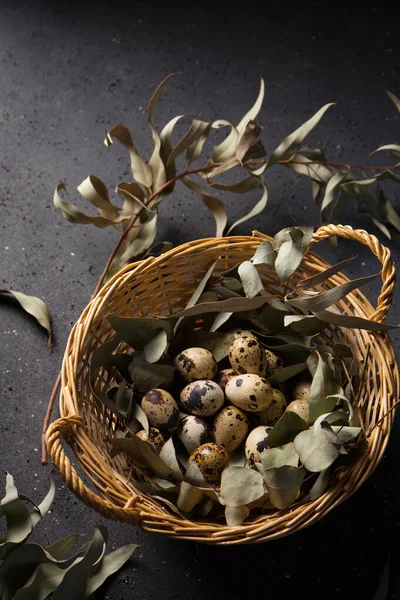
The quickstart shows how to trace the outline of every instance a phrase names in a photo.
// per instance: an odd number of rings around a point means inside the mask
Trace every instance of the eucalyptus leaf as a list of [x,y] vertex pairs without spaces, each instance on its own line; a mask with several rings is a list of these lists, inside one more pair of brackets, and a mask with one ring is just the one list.
[[294,273],[301,262],[303,258],[303,254],[292,240],[283,243],[279,249],[277,257],[275,261],[275,269],[280,283],[283,283],[288,280],[290,276]]
[[259,274],[256,268],[251,261],[245,261],[241,263],[238,269],[238,273],[244,289],[245,293],[248,298],[253,298],[264,291],[264,287]]
[[104,557],[99,564],[95,564],[93,569],[94,573],[90,572],[86,584],[86,598],[90,597],[106,580],[111,575],[117,572],[129,559],[139,546],[135,544],[129,544],[115,550]]
[[228,312],[222,312],[217,315],[214,320],[210,328],[210,332],[215,332],[223,325],[227,322],[232,315],[234,313]]
[[244,116],[240,121],[237,126],[237,130],[240,137],[242,137],[247,127],[250,122],[255,120],[261,109],[264,97],[265,91],[265,86],[263,78],[261,78],[260,83],[260,88],[258,96],[255,103],[252,107]]
[[328,310],[318,311],[314,313],[317,318],[330,324],[331,325],[335,325],[341,327],[359,329],[363,329],[373,331],[383,331],[385,332],[395,328],[399,328],[399,325],[393,325],[379,322],[354,316],[341,314]]
[[355,256],[340,262],[328,268],[317,274],[302,280],[297,284],[297,288],[302,289],[307,289],[323,283],[331,277],[342,270],[346,266],[356,259],[357,257]]
[[31,521],[33,527],[46,515],[50,508],[53,502],[55,494],[55,486],[54,481],[50,478],[50,487],[48,492],[44,498],[37,506],[35,511],[31,515]]
[[359,427],[339,426],[335,425],[337,426],[332,426],[332,429],[341,443],[347,443],[352,440],[358,437],[361,432],[361,428]]
[[146,464],[158,477],[165,478],[169,477],[172,473],[172,469],[166,465],[157,453],[152,445],[142,440],[135,435],[129,438],[120,438],[116,437],[107,439],[110,443],[122,449],[134,459]]
[[165,331],[168,340],[172,338],[173,330],[173,320],[169,319],[160,319],[153,317],[138,317],[126,318],[111,314],[106,317],[116,334],[117,339],[123,341],[136,350],[144,350],[149,343],[153,340],[155,335],[158,334],[161,329]]
[[264,471],[264,478],[269,496],[270,502],[277,508],[281,510],[285,509],[296,500],[305,475],[305,472],[294,466],[285,465],[278,468],[271,468]]
[[390,91],[386,89],[385,92],[389,99],[392,101],[398,112],[400,112],[400,99],[394,94]]
[[274,385],[278,383],[282,383],[294,377],[303,371],[307,368],[307,364],[304,362],[299,364],[291,365],[284,367],[269,377],[268,376],[268,380],[271,385]]
[[107,188],[103,182],[99,178],[94,175],[89,175],[77,188],[78,192],[89,202],[100,210],[101,214],[107,218],[113,218],[118,217],[119,211],[118,207],[114,205],[110,202]]
[[231,233],[234,228],[250,219],[259,214],[264,210],[267,204],[268,198],[268,194],[267,187],[263,181],[261,185],[263,191],[262,195],[260,199],[247,214],[239,219],[233,223],[227,232],[227,236]]
[[73,548],[77,541],[81,536],[81,534],[70,534],[47,547],[46,550],[47,554],[51,555],[57,561],[65,559],[67,555]]
[[171,469],[171,472],[175,479],[183,480],[183,476],[177,459],[176,452],[172,436],[165,443],[162,448],[160,453],[160,457],[163,462]]
[[124,200],[124,204],[121,212],[121,216],[130,217],[138,212],[141,207],[146,211],[150,211],[149,207],[145,204],[145,197],[142,188],[135,182],[120,182],[116,187],[116,192],[122,196]]
[[205,140],[204,137],[204,132],[210,128],[210,124],[206,122],[196,119],[194,119],[191,124],[188,130],[173,149],[169,155],[167,160],[167,164],[173,162],[179,155],[187,150],[195,144],[200,138],[204,145]]
[[7,524],[7,533],[5,537],[0,538],[0,560],[4,558],[2,544],[9,543],[18,544],[22,542],[29,536],[32,531],[33,526],[30,513],[24,501],[20,499],[14,480],[11,474],[7,473],[6,478],[5,496],[0,502],[0,515],[5,516]]
[[258,246],[256,251],[254,255],[251,260],[254,265],[263,264],[274,265],[276,257],[276,253],[270,241],[264,241]]
[[226,226],[227,222],[227,215],[225,207],[221,201],[207,192],[208,191],[192,179],[188,177],[183,177],[182,182],[192,191],[196,192],[213,215],[216,225],[216,237],[221,237]]
[[310,500],[314,500],[320,497],[326,490],[328,486],[330,478],[331,471],[330,466],[320,472],[312,487],[310,491]]
[[289,327],[293,330],[308,336],[313,336],[319,333],[326,328],[326,323],[318,319],[312,315],[286,315],[284,318],[284,323],[286,327]]
[[152,339],[144,345],[144,355],[148,363],[155,363],[162,357],[168,346],[168,338],[167,333],[165,329],[159,329]]
[[133,402],[131,410],[130,413],[131,417],[137,420],[142,426],[148,436],[149,433],[149,424],[148,419],[146,414],[141,407],[137,402]]
[[161,385],[163,385],[171,379],[174,373],[174,368],[172,365],[156,363],[147,363],[141,355],[135,355],[129,366],[130,373],[135,387],[139,392],[146,392]]
[[274,448],[285,445],[293,441],[299,433],[305,430],[308,430],[308,423],[305,421],[295,413],[291,411],[286,411],[274,426],[268,436],[268,444],[270,448]]
[[229,527],[235,527],[240,526],[243,522],[250,514],[250,510],[245,506],[235,506],[225,505],[225,516],[226,522]]
[[206,126],[203,127],[202,132],[198,136],[195,141],[191,143],[187,149],[185,158],[188,166],[193,162],[199,158],[203,149],[203,147],[208,138],[211,131],[211,124],[205,123]]
[[251,191],[260,187],[262,183],[259,178],[251,175],[243,180],[231,184],[215,181],[211,181],[209,186],[217,189],[222,191],[240,194],[245,194]]
[[329,108],[335,104],[333,102],[322,107],[317,113],[284,139],[271,155],[268,161],[268,166],[269,168],[280,160],[284,160],[288,158],[296,146],[298,146],[319,122],[322,117]]
[[0,597],[4,600],[12,600],[19,589],[25,585],[30,577],[33,575],[35,570],[39,565],[51,561],[45,551],[38,544],[25,544],[15,548],[11,554],[4,560],[0,566]]
[[289,443],[278,447],[264,449],[261,453],[261,463],[263,470],[274,468],[278,468],[287,465],[294,467],[298,467],[299,457],[294,447],[294,442]]
[[228,467],[222,471],[220,493],[226,505],[237,507],[251,503],[264,495],[264,490],[263,479],[260,473],[246,467]]
[[241,282],[241,281],[234,277],[222,277],[221,282],[222,286],[239,294],[243,291],[243,286]]
[[79,224],[92,224],[99,228],[103,228],[116,225],[126,221],[126,217],[121,215],[113,218],[109,218],[101,215],[91,216],[81,211],[67,201],[63,200],[59,194],[60,191],[66,189],[65,183],[59,182],[54,193],[53,200],[54,205],[61,213],[65,219],[72,223]]
[[320,211],[321,213],[321,219],[323,223],[327,223],[329,220],[328,212],[328,208],[335,204],[337,202],[338,196],[341,192],[340,185],[347,177],[347,172],[343,173],[340,172],[332,175],[327,184],[325,189],[325,193],[321,203]]
[[204,495],[202,491],[198,488],[184,481],[182,481],[180,485],[179,498],[178,496],[177,504],[178,508],[184,512],[190,512],[196,505],[200,503]]
[[128,149],[130,158],[132,174],[135,180],[149,189],[153,181],[153,177],[152,172],[149,166],[140,156],[137,152],[132,135],[127,127],[119,124],[107,132],[104,144],[109,147],[113,143],[112,139],[113,137]]
[[339,448],[334,444],[329,442],[324,432],[319,427],[315,430],[312,428],[308,430],[300,432],[296,437],[294,441],[294,445],[302,463],[308,471],[315,472],[319,472],[328,468],[337,458],[339,454]]
[[40,325],[46,329],[48,333],[48,345],[51,349],[52,343],[52,339],[51,318],[47,306],[43,300],[34,296],[29,296],[17,291],[4,289],[0,289],[0,294],[5,293],[10,294],[17,300],[20,305],[26,312],[34,317]]
[[120,384],[117,391],[115,401],[116,407],[118,411],[122,416],[127,417],[130,413],[132,405],[132,389],[128,387],[124,379]]
[[356,279],[334,287],[326,291],[311,297],[300,297],[287,300],[291,305],[303,311],[311,311],[315,313],[323,311],[334,304],[335,304],[346,296],[352,291],[373,280],[380,274],[378,274],[362,277]]
[[318,351],[315,352],[318,357],[318,362],[316,370],[314,374],[310,391],[309,405],[310,407],[309,422],[312,423],[321,415],[332,411],[337,403],[337,399],[333,396],[338,392],[338,386],[335,380],[334,368],[326,362]]
[[208,302],[195,305],[174,313],[173,317],[183,317],[202,314],[210,312],[228,312],[237,313],[237,312],[253,310],[259,308],[265,304],[271,296],[269,294],[265,296],[259,296],[252,298],[237,297],[217,302]]
[[215,163],[222,163],[231,158],[235,154],[236,150],[239,140],[239,133],[235,126],[234,126],[229,122],[225,120],[219,120],[212,123],[212,128],[217,129],[224,127],[230,127],[230,132],[223,142],[222,142],[214,148],[211,156],[211,160]]

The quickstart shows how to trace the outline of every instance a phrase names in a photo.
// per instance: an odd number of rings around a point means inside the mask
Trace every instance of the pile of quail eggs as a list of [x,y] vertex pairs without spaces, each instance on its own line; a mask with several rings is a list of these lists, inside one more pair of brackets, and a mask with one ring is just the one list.
[[183,444],[189,456],[187,467],[195,461],[207,483],[219,485],[222,472],[229,464],[230,453],[244,449],[245,456],[251,466],[260,460],[260,453],[268,447],[268,436],[272,428],[285,411],[293,411],[307,421],[311,380],[300,381],[293,387],[292,396],[289,403],[282,391],[271,386],[267,379],[284,367],[283,360],[264,347],[253,332],[238,329],[229,331],[233,336],[233,341],[229,349],[229,367],[218,371],[218,365],[211,352],[201,347],[186,348],[175,357],[174,364],[180,384],[175,398],[165,389],[152,389],[143,396],[141,406],[147,416],[150,426],[149,435],[144,430],[136,434],[142,439],[152,444],[159,454],[167,438],[172,435],[177,444]]

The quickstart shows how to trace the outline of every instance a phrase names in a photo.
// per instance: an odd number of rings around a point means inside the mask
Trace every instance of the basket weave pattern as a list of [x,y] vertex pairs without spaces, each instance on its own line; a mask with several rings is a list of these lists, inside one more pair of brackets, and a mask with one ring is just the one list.
[[[140,526],[145,530],[184,539],[216,544],[230,544],[263,542],[292,533],[317,521],[355,492],[372,473],[381,459],[387,443],[394,417],[394,407],[399,395],[399,376],[393,348],[387,335],[359,330],[344,330],[334,327],[321,336],[327,340],[349,344],[358,363],[360,377],[365,369],[363,386],[356,394],[367,440],[362,446],[358,457],[352,465],[338,472],[325,493],[315,501],[303,500],[283,511],[251,515],[240,527],[228,527],[222,520],[217,522],[209,519],[187,520],[172,512],[161,502],[135,488],[135,478],[139,476],[123,452],[112,460],[109,455],[109,445],[103,440],[123,426],[110,412],[97,404],[90,391],[89,370],[91,356],[96,348],[113,337],[113,332],[105,318],[110,313],[125,317],[172,314],[185,306],[193,291],[212,261],[219,257],[216,275],[253,255],[257,246],[268,237],[255,231],[253,237],[212,238],[188,243],[170,251],[158,258],[151,258],[128,266],[114,277],[87,306],[71,332],[63,360],[60,402],[60,418],[50,425],[46,435],[47,447],[52,460],[71,490],[84,502],[106,517]],[[382,287],[376,310],[359,290],[354,291],[337,305],[343,313],[383,322],[390,307],[395,280],[395,270],[388,250],[373,236],[362,230],[354,230],[350,227],[329,225],[318,230],[312,238],[313,244],[329,237],[338,236],[358,241],[367,246],[382,264]],[[327,262],[308,250],[301,266],[289,281],[291,285],[328,267]],[[284,295],[290,288],[280,285],[273,271],[266,267],[260,270],[266,289]],[[111,380],[107,372],[100,370],[96,384],[100,389],[108,386]],[[71,446],[82,475],[73,466],[64,449],[64,441]],[[325,284],[332,288],[349,280],[344,275],[336,274]],[[83,472],[93,485],[89,487],[82,479]],[[130,351],[122,344],[117,351]]]

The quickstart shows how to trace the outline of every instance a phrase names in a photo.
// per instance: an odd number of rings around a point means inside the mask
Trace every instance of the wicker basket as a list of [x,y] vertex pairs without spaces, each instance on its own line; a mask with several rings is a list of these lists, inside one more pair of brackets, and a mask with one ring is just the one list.
[[[317,521],[355,492],[372,473],[381,459],[387,443],[394,417],[394,407],[399,395],[399,376],[392,345],[387,335],[368,331],[331,329],[327,335],[333,340],[350,344],[362,373],[366,357],[368,361],[358,401],[367,435],[367,441],[355,462],[337,474],[324,494],[314,502],[305,500],[284,511],[251,516],[238,528],[204,519],[186,520],[171,512],[163,503],[135,489],[134,474],[124,453],[111,460],[104,438],[119,426],[114,416],[99,407],[92,399],[89,384],[89,365],[93,351],[114,335],[105,317],[110,313],[126,316],[167,315],[183,308],[211,261],[220,256],[218,268],[220,272],[251,256],[260,242],[271,238],[255,232],[253,237],[236,237],[200,240],[182,245],[157,258],[151,258],[128,266],[114,277],[89,304],[72,330],[64,356],[60,402],[61,418],[51,424],[46,435],[48,452],[71,490],[84,502],[107,518],[141,526],[144,530],[177,538],[215,544],[235,544],[267,541],[295,532]],[[354,230],[350,227],[330,225],[319,229],[313,236],[312,244],[335,235],[367,245],[382,264],[382,287],[376,310],[361,292],[355,291],[338,304],[343,313],[354,314],[381,322],[385,319],[391,303],[395,274],[389,251],[373,236],[361,230]],[[291,282],[318,272],[329,266],[323,259],[308,251],[301,266],[293,276]],[[285,293],[285,288],[279,284],[273,272],[266,268],[262,274],[267,287],[272,291]],[[70,445],[81,470],[86,474],[86,485],[63,449],[63,439]],[[326,284],[331,287],[347,281],[345,275],[337,274]],[[98,384],[106,386],[111,378],[103,371]]]

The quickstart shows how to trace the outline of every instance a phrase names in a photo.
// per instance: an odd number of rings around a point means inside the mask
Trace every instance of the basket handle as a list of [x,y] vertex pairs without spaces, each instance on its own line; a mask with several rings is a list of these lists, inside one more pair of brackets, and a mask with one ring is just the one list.
[[74,416],[59,418],[51,424],[46,433],[46,443],[49,454],[53,463],[56,465],[68,487],[87,505],[102,514],[105,518],[123,521],[134,525],[138,525],[139,521],[137,513],[128,507],[118,507],[106,500],[96,494],[86,486],[71,463],[62,446],[61,437],[67,441],[76,435],[76,428],[83,426],[83,419],[75,415]]
[[321,227],[314,233],[311,241],[311,245],[332,237],[338,236],[346,239],[355,240],[368,247],[381,263],[382,267],[381,273],[382,279],[382,286],[380,294],[377,301],[377,307],[374,312],[370,315],[370,319],[379,322],[384,321],[391,306],[395,283],[395,266],[391,258],[391,254],[389,249],[380,243],[378,239],[364,230],[358,229],[354,229],[350,226],[336,225],[330,224]]

